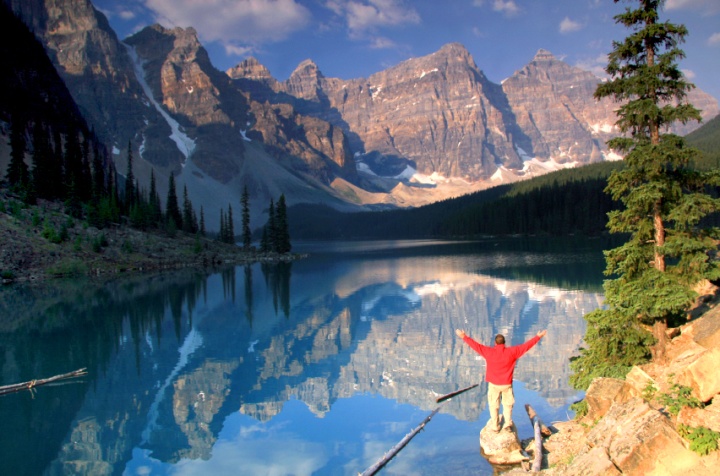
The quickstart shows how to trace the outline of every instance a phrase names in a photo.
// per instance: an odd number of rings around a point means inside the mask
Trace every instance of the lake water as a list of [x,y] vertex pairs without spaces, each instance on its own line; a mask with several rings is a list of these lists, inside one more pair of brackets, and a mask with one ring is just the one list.
[[[459,327],[477,340],[490,345],[493,335],[504,332],[510,345],[523,342],[545,328],[549,334],[519,361],[515,374],[516,402],[514,417],[521,439],[533,436],[523,404],[530,403],[546,423],[571,418],[568,405],[583,396],[568,386],[568,359],[579,346],[586,327],[582,316],[602,304],[603,243],[598,240],[512,240],[461,243],[429,241],[294,244],[294,251],[310,253],[310,257],[290,263],[233,267],[207,276],[192,270],[114,280],[101,286],[84,280],[56,281],[38,286],[9,286],[0,289],[0,386],[87,368],[87,377],[0,397],[0,465],[4,474],[247,475],[355,475],[372,465],[439,406],[439,412],[382,471],[382,475],[492,474],[493,470],[479,453],[479,433],[488,418],[483,360],[454,336]],[[438,405],[436,397],[476,383],[481,386]]]

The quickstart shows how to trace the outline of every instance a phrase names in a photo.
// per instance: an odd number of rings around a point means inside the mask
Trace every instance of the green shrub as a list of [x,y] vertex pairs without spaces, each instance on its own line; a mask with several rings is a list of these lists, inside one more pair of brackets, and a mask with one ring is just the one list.
[[40,216],[39,211],[36,207],[33,212],[32,219],[32,225],[35,226],[36,226],[40,225],[41,221],[41,217]]
[[108,245],[107,239],[104,233],[101,233],[95,237],[92,242],[92,248],[94,252],[99,253],[102,249],[104,247]]
[[718,450],[718,440],[720,440],[720,432],[716,432],[706,427],[692,427],[682,424],[678,425],[678,433],[690,442],[690,449],[695,452],[701,455],[707,455],[711,452]]
[[676,416],[683,407],[699,408],[703,407],[703,403],[691,394],[692,389],[690,387],[684,386],[674,383],[671,388],[671,394],[659,394],[659,400],[665,407],[668,412]]
[[86,264],[82,260],[76,259],[66,259],[55,264],[47,269],[47,273],[53,276],[73,276],[86,274],[88,270]]
[[128,253],[132,253],[134,250],[132,243],[128,240],[125,240],[122,244],[121,248],[123,252]]
[[82,237],[78,235],[74,241],[73,248],[75,252],[80,252],[82,249]]
[[0,278],[5,279],[14,279],[15,275],[13,271],[11,270],[4,270],[0,272]]
[[575,419],[580,419],[587,415],[588,411],[588,402],[584,399],[574,403],[570,405],[570,410],[575,411]]

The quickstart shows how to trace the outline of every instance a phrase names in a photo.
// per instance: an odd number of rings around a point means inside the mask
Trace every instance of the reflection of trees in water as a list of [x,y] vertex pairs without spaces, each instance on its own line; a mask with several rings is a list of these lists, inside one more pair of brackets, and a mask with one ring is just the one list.
[[[141,344],[153,335],[158,348],[163,337],[162,326],[168,308],[172,316],[176,339],[181,339],[184,328],[189,330],[196,303],[206,294],[206,276],[190,272],[177,272],[151,277],[146,276],[104,283],[85,280],[55,281],[38,286],[17,286],[0,293],[0,309],[12,302],[12,309],[3,309],[3,315],[12,316],[14,327],[0,330],[0,384],[12,383],[50,376],[84,367],[90,370],[85,380],[47,389],[39,389],[33,397],[25,393],[4,397],[0,410],[0,420],[3,424],[0,440],[2,455],[13,455],[3,459],[3,471],[9,474],[41,474],[58,454],[73,420],[85,401],[88,390],[96,380],[109,378],[105,373],[122,343],[125,328],[129,330],[135,357],[135,374],[140,375],[147,364],[143,362]],[[183,309],[190,315],[183,327]]]
[[285,317],[289,317],[290,313],[290,282],[292,262],[280,262],[271,264],[267,263],[263,263],[261,267],[267,287],[271,290],[273,299],[273,306],[277,316],[278,311],[278,307],[280,307]]
[[253,283],[252,276],[252,267],[247,264],[244,268],[244,290],[245,296],[246,310],[245,308],[246,317],[251,327],[252,327],[253,315],[253,296],[252,287]]

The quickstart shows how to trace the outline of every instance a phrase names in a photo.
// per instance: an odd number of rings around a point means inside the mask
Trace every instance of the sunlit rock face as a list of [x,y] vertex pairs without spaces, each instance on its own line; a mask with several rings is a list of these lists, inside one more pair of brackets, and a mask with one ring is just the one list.
[[511,142],[516,129],[507,114],[507,104],[499,88],[487,80],[465,48],[458,44],[449,44],[434,54],[409,60],[365,78],[347,81],[324,77],[312,61],[302,62],[288,80],[275,86],[277,90],[297,98],[296,108],[347,128],[353,150],[360,153],[380,153],[384,160],[371,163],[376,172],[386,175],[393,170],[400,171],[408,164],[424,175],[439,174],[446,177],[460,177],[471,181],[489,178],[500,164],[515,168],[523,167]]

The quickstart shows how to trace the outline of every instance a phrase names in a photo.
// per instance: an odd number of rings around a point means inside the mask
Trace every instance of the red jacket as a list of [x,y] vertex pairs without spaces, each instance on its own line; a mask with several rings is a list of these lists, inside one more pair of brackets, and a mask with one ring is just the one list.
[[512,384],[515,366],[518,359],[535,345],[540,339],[539,335],[534,337],[523,344],[515,346],[507,347],[503,344],[497,344],[493,347],[484,346],[466,335],[463,339],[468,345],[485,359],[487,363],[486,381],[498,385],[507,385]]

